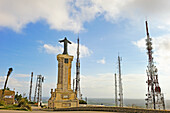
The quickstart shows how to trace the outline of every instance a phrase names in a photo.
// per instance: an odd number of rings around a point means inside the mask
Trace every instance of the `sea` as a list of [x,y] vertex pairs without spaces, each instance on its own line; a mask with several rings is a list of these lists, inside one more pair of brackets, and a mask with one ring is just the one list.
[[[87,104],[92,105],[98,105],[111,106],[115,106],[115,100],[112,98],[87,98]],[[133,106],[141,108],[145,108],[145,100],[143,99],[124,99],[123,104],[124,106],[129,107],[135,107]],[[166,109],[169,110],[170,110],[170,100],[166,100],[165,103]],[[43,99],[43,103],[47,103],[49,98],[45,97]]]

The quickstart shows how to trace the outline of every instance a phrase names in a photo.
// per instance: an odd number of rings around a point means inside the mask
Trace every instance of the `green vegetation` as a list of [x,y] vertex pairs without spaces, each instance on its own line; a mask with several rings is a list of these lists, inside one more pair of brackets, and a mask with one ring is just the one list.
[[5,104],[4,100],[0,100],[0,106],[4,106]]
[[32,110],[30,105],[28,104],[28,100],[26,98],[22,98],[19,102],[17,107],[24,108],[25,108],[31,111]]
[[83,100],[79,100],[79,104],[87,104],[87,102]]
[[15,110],[21,110],[32,111],[32,109],[30,105],[29,106],[27,97],[23,98],[22,97],[21,93],[19,96],[18,94],[18,92],[15,96],[16,104],[14,105],[5,105],[5,103],[2,99],[0,102],[0,109]]
[[16,100],[18,104],[17,107],[22,108],[24,108],[31,111],[32,109],[30,105],[29,106],[27,97],[23,98],[22,97],[21,93],[19,96],[17,91],[17,94],[15,96],[15,100]]
[[18,103],[22,98],[22,95],[20,95],[22,94],[18,95],[18,91],[17,94],[15,95],[15,99]]
[[1,109],[14,110],[23,110],[27,111],[29,110],[23,107],[17,107],[17,105],[6,105],[1,107],[0,108]]
[[10,90],[9,86],[8,88],[7,86],[6,90]]
[[29,101],[28,104],[35,104],[37,102],[33,102]]
[[[8,86],[5,90],[10,90],[10,88]],[[1,89],[3,90],[5,89]]]

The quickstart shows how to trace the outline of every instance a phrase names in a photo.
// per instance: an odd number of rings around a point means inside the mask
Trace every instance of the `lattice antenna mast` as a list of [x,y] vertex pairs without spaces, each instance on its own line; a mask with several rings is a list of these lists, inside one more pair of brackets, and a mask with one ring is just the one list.
[[36,96],[38,84],[38,75],[37,78],[35,89],[34,100],[34,102],[36,102]]
[[[44,81],[44,77],[41,75],[37,75],[37,81],[35,90],[34,103],[36,100],[36,95],[37,95],[37,102],[39,105],[39,102],[41,107],[42,101],[42,84]],[[38,93],[37,91],[38,88]],[[37,94],[36,94],[36,93],[37,93]]]
[[36,76],[38,77],[38,86],[37,99],[37,103],[41,102],[40,101],[40,96],[41,84],[41,75]]
[[154,66],[152,54],[153,54],[152,48],[152,44],[151,40],[152,40],[149,35],[148,26],[147,20],[146,22],[145,20],[146,28],[147,37],[146,41],[147,49],[148,59],[147,74],[148,80],[146,82],[148,85],[148,93],[146,94],[147,98],[145,99],[146,101],[146,107],[152,109],[160,108],[165,109],[164,96],[162,92],[161,94],[161,88],[159,86],[158,77],[157,70],[156,66]]
[[42,86],[43,81],[44,83],[44,78],[45,77],[41,76],[40,85],[40,107],[42,104],[42,88],[43,90]]
[[32,83],[33,77],[33,73],[32,71],[31,76],[30,86],[29,97],[29,101],[31,101],[31,97],[32,89]]
[[76,86],[75,91],[78,99],[82,99],[82,95],[80,91],[80,63],[79,54],[80,56],[79,47],[79,38],[78,36],[77,43],[78,43],[77,46],[77,55],[76,68]]
[[120,62],[121,60],[119,56],[118,55],[118,59],[119,73],[119,106],[122,107],[123,107],[123,91],[122,84],[121,71],[121,66]]
[[115,72],[115,105],[118,106],[118,105],[117,92],[117,77]]
[[147,72],[148,70],[147,74],[148,78],[147,84],[148,82],[148,95],[147,93],[148,100],[146,106],[147,104],[147,108],[152,108],[152,104],[151,106],[152,103],[155,110],[156,109],[155,100],[155,94],[154,87],[153,78],[154,80],[153,75],[154,77],[153,72],[152,66],[153,64],[152,52],[153,54],[152,50],[152,46],[151,46],[152,44],[151,39],[149,35],[148,26],[147,21],[145,22],[146,24],[146,29],[147,37],[146,41],[147,49],[148,53],[147,51],[148,55],[148,68]]

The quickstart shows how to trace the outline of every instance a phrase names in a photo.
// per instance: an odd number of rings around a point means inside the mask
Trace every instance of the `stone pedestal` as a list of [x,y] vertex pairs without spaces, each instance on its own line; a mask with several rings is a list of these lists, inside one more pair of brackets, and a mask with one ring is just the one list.
[[71,88],[71,67],[73,58],[74,57],[66,54],[59,54],[58,56],[57,54],[58,66],[58,78],[57,87],[53,92],[53,89],[51,89],[51,96],[49,100],[48,101],[48,107],[51,108],[64,108],[73,107],[77,107],[79,106],[79,102],[77,98],[75,93]]

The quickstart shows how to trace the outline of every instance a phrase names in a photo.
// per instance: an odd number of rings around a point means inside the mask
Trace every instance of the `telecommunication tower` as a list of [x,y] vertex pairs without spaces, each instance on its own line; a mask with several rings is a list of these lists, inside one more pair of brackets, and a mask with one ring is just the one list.
[[[44,81],[44,77],[41,75],[37,75],[37,81],[36,85],[35,90],[34,103],[36,100],[36,94],[37,96],[37,103],[40,103],[41,106],[42,102],[42,84]],[[38,88],[38,93],[37,91]]]
[[121,64],[120,63],[121,59],[118,55],[118,60],[119,74],[119,97],[118,102],[119,100],[119,106],[122,107],[123,107],[123,91],[122,84],[121,71]]
[[35,103],[36,101],[36,96],[37,92],[38,80],[38,76],[37,79],[35,88],[34,101]]
[[116,72],[115,75],[115,106],[119,105],[118,104],[117,95],[117,81]]
[[161,93],[161,89],[159,85],[158,78],[158,73],[157,75],[158,70],[157,69],[155,65],[154,67],[154,64],[152,54],[153,54],[152,47],[152,42],[151,42],[152,40],[149,35],[148,26],[147,20],[146,22],[145,20],[146,28],[147,37],[146,42],[147,49],[148,59],[148,64],[146,72],[147,72],[147,80],[146,82],[148,86],[148,91],[146,95],[148,97],[144,100],[146,100],[146,108],[149,109],[165,109],[164,95],[165,94]]
[[77,46],[77,55],[76,68],[76,86],[75,91],[78,99],[81,100],[82,99],[82,95],[80,91],[80,63],[79,54],[80,56],[79,47],[79,38],[78,36],[77,43],[78,43]]
[[75,79],[73,77],[73,92],[75,92]]

